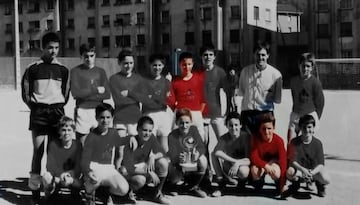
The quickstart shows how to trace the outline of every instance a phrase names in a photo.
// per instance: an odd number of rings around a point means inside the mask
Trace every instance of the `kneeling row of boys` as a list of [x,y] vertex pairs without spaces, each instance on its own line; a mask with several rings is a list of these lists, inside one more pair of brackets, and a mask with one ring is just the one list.
[[[189,192],[197,197],[206,197],[207,193],[202,190],[200,186],[209,164],[205,146],[196,128],[191,125],[192,119],[190,111],[186,109],[177,110],[176,121],[178,128],[173,130],[168,137],[169,150],[167,154],[153,134],[154,121],[148,116],[141,117],[137,126],[138,136],[120,137],[115,129],[111,128],[114,110],[111,105],[104,103],[96,107],[96,118],[99,124],[86,138],[84,146],[79,142],[75,140],[75,125],[72,119],[65,116],[61,118],[58,128],[59,140],[55,138],[49,141],[46,168],[41,177],[46,199],[62,187],[71,187],[73,199],[78,198],[80,189],[85,188],[86,204],[95,205],[95,191],[100,187],[106,187],[111,197],[106,197],[106,203],[111,205],[114,201],[127,199],[136,204],[136,198],[134,192],[138,192],[147,184],[152,184],[153,190],[152,200],[161,204],[170,204],[169,200],[163,193],[163,186],[167,181],[165,190],[172,195],[177,194],[176,186],[182,181],[186,184]],[[298,191],[301,182],[310,183],[314,180],[317,187],[319,196],[325,196],[325,187],[329,182],[329,178],[324,169],[324,156],[321,142],[314,135],[315,120],[309,114],[301,118],[299,122],[302,134],[291,141],[287,153],[282,138],[274,133],[275,119],[272,114],[265,114],[260,118],[258,132],[252,135],[241,130],[240,115],[235,112],[227,114],[226,123],[229,131],[220,138],[210,158],[216,173],[217,188],[210,193],[213,197],[223,195],[224,188],[229,184],[244,189],[247,179],[258,190],[263,187],[265,173],[275,180],[277,195],[282,196],[286,193]],[[292,183],[287,191],[284,191],[287,177]]]

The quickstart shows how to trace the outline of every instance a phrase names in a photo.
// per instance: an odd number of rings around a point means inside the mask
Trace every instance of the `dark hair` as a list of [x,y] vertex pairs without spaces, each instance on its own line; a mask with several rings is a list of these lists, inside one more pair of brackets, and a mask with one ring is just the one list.
[[268,55],[270,52],[270,47],[269,43],[260,41],[256,43],[253,50],[253,53],[257,52],[258,50],[265,49]]
[[106,103],[102,103],[100,104],[95,108],[96,118],[98,118],[101,114],[102,113],[105,111],[109,111],[113,117],[114,113],[114,109],[110,104]]
[[258,126],[259,124],[258,129],[259,129],[261,124],[270,122],[274,125],[272,126],[275,126],[275,118],[273,114],[274,113],[269,112],[268,113],[264,113],[259,116],[259,119],[258,124],[259,122]]
[[216,54],[216,50],[213,44],[205,44],[207,45],[203,45],[200,49],[200,55],[201,55],[206,51],[210,51],[214,52],[215,56]]
[[192,121],[192,117],[191,112],[190,110],[186,108],[182,108],[182,109],[177,110],[176,115],[176,121],[180,119],[179,118],[183,116],[188,116]]
[[314,127],[316,124],[315,120],[313,116],[307,114],[307,115],[302,116],[299,120],[299,127],[302,128],[302,127],[307,125],[308,124],[313,124]]
[[60,39],[58,35],[54,32],[48,32],[50,33],[46,33],[42,38],[42,47],[45,48],[47,48],[45,47],[49,44],[48,43],[52,42],[56,42],[60,43]]
[[179,58],[179,62],[181,62],[183,59],[188,58],[194,59],[194,57],[192,53],[188,52],[184,52],[180,54]]
[[91,43],[85,44],[85,43],[81,45],[79,50],[80,54],[81,55],[86,52],[95,52],[95,45]]
[[123,49],[125,50],[121,50],[118,55],[118,57],[117,57],[119,61],[123,61],[127,55],[128,56],[134,57],[134,55],[131,49]]
[[239,119],[237,120],[241,121],[241,116],[238,112],[232,111],[234,112],[230,112],[226,117],[225,122],[226,126],[230,120],[233,119]]
[[152,63],[156,60],[160,60],[165,66],[166,63],[166,59],[164,55],[160,54],[154,54],[150,55],[148,62],[151,63]]
[[316,65],[315,64],[315,57],[313,53],[309,53],[310,52],[306,53],[302,53],[300,56],[299,61],[298,59],[298,64],[305,63],[303,62],[308,62],[312,63],[312,66]]
[[154,125],[154,122],[152,118],[148,116],[142,116],[138,121],[137,125],[137,129],[140,129],[143,125],[147,123],[153,125]]
[[67,116],[62,116],[59,120],[57,124],[57,127],[59,131],[62,127],[66,126],[70,126],[75,132],[76,127],[75,123],[73,119]]

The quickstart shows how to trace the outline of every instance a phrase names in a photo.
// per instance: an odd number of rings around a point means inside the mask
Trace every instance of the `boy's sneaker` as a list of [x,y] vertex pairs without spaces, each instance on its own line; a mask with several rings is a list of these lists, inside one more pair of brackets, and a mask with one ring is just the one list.
[[326,193],[325,189],[325,185],[321,184],[317,182],[316,181],[316,185],[319,198],[320,197],[325,197]]
[[220,189],[216,189],[215,191],[211,193],[211,197],[218,197],[223,196],[223,193]]
[[200,186],[194,186],[194,187],[190,189],[190,191],[193,195],[198,197],[205,198],[207,196],[206,192],[205,192],[198,187]]
[[293,194],[297,192],[300,188],[300,182],[298,181],[292,181],[292,182],[288,189],[289,194]]
[[253,188],[254,186],[255,191],[259,191],[261,190],[265,183],[265,181],[264,177],[262,177],[258,180],[253,180],[252,183]]
[[157,194],[154,198],[154,202],[156,202],[160,204],[164,204],[169,205],[170,203],[170,201],[161,193]]
[[240,180],[239,178],[237,185],[237,189],[240,191],[245,191],[246,181],[247,180]]
[[32,192],[32,196],[30,202],[31,205],[39,205],[40,203],[40,191],[38,190],[33,190]]

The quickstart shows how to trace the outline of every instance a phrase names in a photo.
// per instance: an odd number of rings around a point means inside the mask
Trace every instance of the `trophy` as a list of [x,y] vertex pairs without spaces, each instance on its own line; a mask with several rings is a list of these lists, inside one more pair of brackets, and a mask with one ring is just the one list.
[[181,143],[180,143],[185,151],[184,155],[184,159],[185,159],[183,163],[180,163],[181,166],[184,172],[189,171],[196,171],[197,169],[197,162],[195,161],[195,157],[194,152],[196,151],[196,147],[197,143],[195,139],[190,135],[191,136],[185,136],[187,137],[183,138]]

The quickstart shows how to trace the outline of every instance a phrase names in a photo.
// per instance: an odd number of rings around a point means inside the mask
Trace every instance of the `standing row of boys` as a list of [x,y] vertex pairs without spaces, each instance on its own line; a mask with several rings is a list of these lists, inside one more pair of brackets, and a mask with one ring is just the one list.
[[[258,44],[254,51],[255,64],[245,67],[240,74],[238,90],[234,91],[230,88],[225,71],[214,64],[216,54],[213,46],[206,46],[201,49],[202,64],[201,68],[194,68],[194,57],[190,52],[183,52],[178,59],[182,74],[170,81],[161,75],[165,65],[165,58],[161,55],[151,55],[149,62],[150,72],[146,78],[134,73],[134,57],[130,50],[124,50],[119,53],[118,60],[120,71],[110,77],[109,82],[104,70],[95,65],[95,47],[85,44],[79,48],[83,63],[70,71],[56,60],[60,40],[55,33],[48,33],[42,38],[43,54],[40,61],[31,64],[25,72],[22,81],[22,98],[31,110],[29,128],[32,132],[33,154],[29,182],[35,204],[40,201],[40,188],[42,184],[47,197],[63,186],[71,186],[75,197],[81,188],[85,188],[87,201],[94,204],[94,192],[100,186],[108,187],[111,195],[107,201],[126,195],[135,202],[135,193],[149,183],[153,183],[155,188],[153,200],[162,204],[169,204],[168,198],[163,195],[162,191],[165,181],[169,182],[166,190],[170,194],[176,194],[176,185],[182,180],[188,187],[188,191],[199,197],[206,197],[207,193],[199,187],[211,187],[211,169],[217,174],[213,179],[220,185],[210,192],[211,196],[221,196],[227,184],[236,185],[242,190],[249,178],[256,190],[262,188],[265,174],[269,175],[275,182],[278,194],[284,194],[287,177],[293,182],[287,191],[293,192],[299,189],[302,181],[308,182],[315,181],[319,196],[325,196],[325,185],[329,183],[329,178],[324,169],[324,156],[321,142],[314,135],[314,129],[318,127],[324,104],[324,98],[320,82],[311,73],[314,66],[314,56],[308,53],[302,55],[299,62],[300,74],[292,79],[291,88],[293,99],[293,109],[290,117],[287,153],[282,138],[275,133],[274,103],[281,103],[282,77],[278,70],[267,63],[269,48],[267,44]],[[242,96],[241,115],[237,111],[228,112],[225,122],[221,110],[220,92],[222,88],[229,97],[233,92]],[[74,121],[64,115],[64,107],[68,100],[70,90],[76,102]],[[115,107],[103,102],[112,96]],[[47,163],[42,162],[45,149],[47,153]]]

